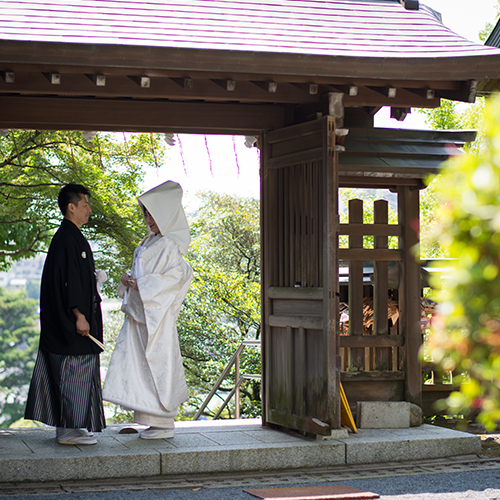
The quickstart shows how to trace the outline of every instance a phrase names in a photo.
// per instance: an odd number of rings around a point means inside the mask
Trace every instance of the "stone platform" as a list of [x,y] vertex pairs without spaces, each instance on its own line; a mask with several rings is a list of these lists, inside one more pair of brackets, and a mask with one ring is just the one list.
[[101,433],[95,433],[99,444],[91,446],[78,446],[58,445],[53,428],[0,429],[0,484],[33,481],[61,481],[70,480],[190,475],[220,472],[262,471],[300,469],[334,466],[421,460],[476,454],[481,454],[481,442],[479,436],[429,425],[404,429],[359,429],[358,434],[348,433],[347,429],[337,430],[330,439],[310,439],[294,433],[275,430],[262,426],[259,418],[246,420],[194,421],[177,422],[174,439],[142,440],[135,434],[119,434],[124,425],[111,425]]

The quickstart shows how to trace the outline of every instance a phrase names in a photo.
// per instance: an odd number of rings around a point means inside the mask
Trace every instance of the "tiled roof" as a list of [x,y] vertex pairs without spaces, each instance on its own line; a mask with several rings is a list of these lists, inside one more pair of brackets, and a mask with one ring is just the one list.
[[422,5],[418,11],[405,9],[398,0],[138,0],[5,0],[0,2],[0,39],[7,40],[39,42],[59,42],[222,50],[332,56],[409,58],[452,57],[499,54],[499,50],[471,42],[447,29],[431,10]]

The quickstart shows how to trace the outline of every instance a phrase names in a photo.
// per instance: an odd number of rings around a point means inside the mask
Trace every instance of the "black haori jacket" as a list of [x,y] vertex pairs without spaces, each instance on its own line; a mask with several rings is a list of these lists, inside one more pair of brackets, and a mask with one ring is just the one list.
[[77,226],[67,219],[63,219],[61,225],[53,237],[44,266],[41,283],[40,306],[40,320],[41,324],[40,349],[51,353],[67,355],[99,354],[101,350],[90,338],[79,335],[76,331],[76,319],[73,312],[75,307],[85,316],[90,325],[90,334],[102,342],[102,317],[100,305],[101,299],[97,291],[94,262],[90,245]]

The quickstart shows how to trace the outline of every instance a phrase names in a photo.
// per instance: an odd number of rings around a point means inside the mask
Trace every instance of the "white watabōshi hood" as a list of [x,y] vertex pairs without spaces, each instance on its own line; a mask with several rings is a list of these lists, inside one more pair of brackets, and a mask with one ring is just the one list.
[[162,236],[167,236],[174,240],[179,246],[182,254],[186,253],[191,240],[189,227],[185,213],[182,204],[182,196],[183,192],[181,186],[177,183],[172,181],[168,181],[148,191],[138,197],[138,202],[141,208],[146,208],[152,216],[161,232]]

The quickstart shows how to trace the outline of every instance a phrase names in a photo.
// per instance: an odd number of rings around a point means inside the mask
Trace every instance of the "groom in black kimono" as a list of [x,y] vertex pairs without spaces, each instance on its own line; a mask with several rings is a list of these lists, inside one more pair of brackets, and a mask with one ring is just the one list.
[[24,418],[42,422],[55,427],[59,444],[80,445],[97,444],[92,431],[100,432],[106,426],[102,403],[99,361],[100,348],[90,339],[89,334],[102,342],[102,318],[93,257],[89,244],[79,228],[88,221],[91,211],[88,199],[90,192],[86,187],[76,184],[68,184],[61,189],[58,198],[58,203],[64,218],[50,245],[42,275],[40,297],[40,317],[41,329],[39,351],[32,378]]

